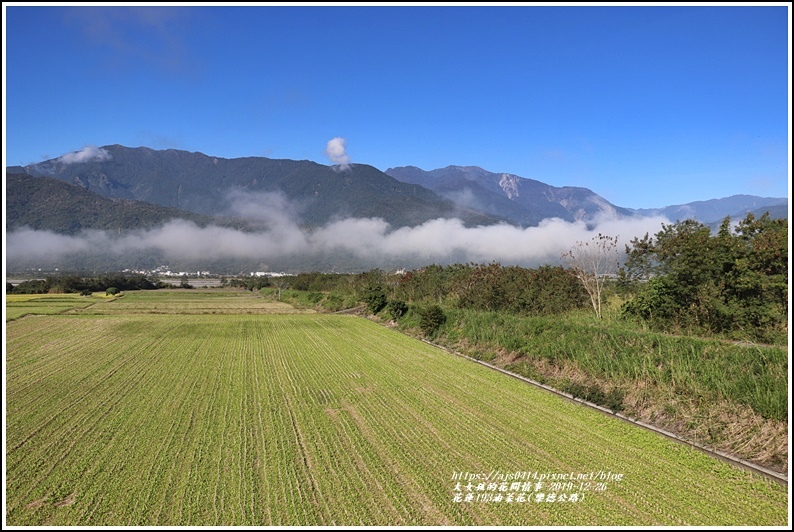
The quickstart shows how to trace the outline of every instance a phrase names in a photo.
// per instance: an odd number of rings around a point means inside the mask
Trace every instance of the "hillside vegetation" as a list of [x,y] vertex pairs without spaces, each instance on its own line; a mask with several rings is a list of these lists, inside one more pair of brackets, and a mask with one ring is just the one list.
[[202,226],[212,223],[222,223],[221,219],[135,200],[107,198],[78,186],[51,177],[33,177],[27,174],[9,173],[6,177],[6,222],[9,230],[25,227],[32,229],[53,231],[62,234],[73,235],[87,229],[122,231],[157,227],[170,220],[184,219]]

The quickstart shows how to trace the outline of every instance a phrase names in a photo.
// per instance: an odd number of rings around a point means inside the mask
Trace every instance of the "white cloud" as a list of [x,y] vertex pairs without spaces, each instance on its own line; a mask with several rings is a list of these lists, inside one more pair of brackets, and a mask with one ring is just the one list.
[[95,162],[109,160],[113,157],[107,150],[93,146],[86,146],[79,151],[68,153],[60,157],[57,161],[64,164]]
[[338,165],[340,170],[347,170],[350,166],[351,159],[346,152],[346,140],[341,137],[336,137],[328,141],[325,151],[326,156],[329,158],[334,165]]
[[270,192],[246,191],[239,189],[231,189],[226,195],[226,200],[229,204],[228,211],[229,215],[235,217],[254,222],[262,222],[267,226],[271,228],[297,226],[297,215],[303,210],[301,206],[289,200],[283,192],[279,191]]

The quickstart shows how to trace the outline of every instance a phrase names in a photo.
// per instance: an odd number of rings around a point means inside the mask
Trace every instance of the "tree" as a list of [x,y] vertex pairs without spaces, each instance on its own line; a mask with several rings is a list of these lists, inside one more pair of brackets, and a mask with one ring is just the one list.
[[602,297],[603,289],[606,279],[615,275],[619,266],[619,255],[617,249],[617,237],[611,237],[600,233],[589,242],[577,242],[573,249],[562,255],[575,276],[583,285],[589,296],[597,318],[602,319]]
[[119,289],[115,287],[110,287],[106,289],[106,295],[109,296],[114,296],[119,294]]
[[271,284],[277,289],[278,297],[279,302],[281,299],[282,292],[290,287],[290,283],[284,276],[279,276],[272,279]]
[[627,256],[625,267],[630,278],[647,280],[634,300],[624,304],[623,314],[628,317],[637,317],[660,329],[702,330],[768,341],[784,336],[788,309],[788,233],[786,220],[773,220],[766,214],[758,218],[749,213],[731,232],[730,218],[724,219],[715,235],[706,225],[694,220],[686,220],[663,226],[654,238],[633,239],[626,248]]

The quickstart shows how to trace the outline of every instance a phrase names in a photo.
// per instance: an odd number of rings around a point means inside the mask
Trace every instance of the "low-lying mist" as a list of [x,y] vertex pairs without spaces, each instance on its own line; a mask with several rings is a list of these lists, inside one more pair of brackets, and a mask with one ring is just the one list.
[[[104,231],[90,230],[71,236],[26,228],[17,229],[7,235],[6,244],[7,269],[54,266],[77,257],[100,257],[131,262],[138,256],[205,269],[228,262],[260,264],[294,265],[289,269],[302,269],[300,257],[315,257],[313,264],[322,264],[323,269],[360,270],[385,266],[404,267],[461,262],[487,263],[493,261],[530,267],[560,263],[560,256],[580,241],[588,241],[599,233],[617,237],[620,251],[634,237],[659,232],[662,223],[670,223],[665,217],[620,218],[608,217],[587,221],[567,222],[556,218],[544,220],[539,226],[523,228],[505,224],[467,227],[459,219],[434,219],[413,227],[394,228],[380,218],[347,218],[333,221],[322,227],[306,228],[299,223],[297,214],[302,210],[277,193],[244,194],[238,191],[228,195],[229,207],[227,214],[259,224],[260,230],[246,231],[212,225],[203,227],[179,218],[154,229],[129,231],[120,234]],[[127,263],[123,267],[136,268],[149,265]]]

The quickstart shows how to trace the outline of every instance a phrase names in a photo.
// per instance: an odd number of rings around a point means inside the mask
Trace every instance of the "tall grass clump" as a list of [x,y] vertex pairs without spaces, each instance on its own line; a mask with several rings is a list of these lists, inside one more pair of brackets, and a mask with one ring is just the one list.
[[[596,322],[577,313],[560,316],[519,316],[505,313],[458,310],[454,315],[455,324],[447,324],[444,330],[448,333],[454,330],[475,352],[494,350],[511,352],[520,359],[544,361],[558,367],[567,365],[576,367],[595,381],[609,381],[616,386],[631,387],[633,383],[645,383],[670,390],[677,395],[699,401],[723,399],[743,404],[766,419],[785,420],[788,414],[787,374],[788,364],[786,351],[778,347],[737,345],[726,341],[688,337],[679,337],[632,329],[616,323]],[[571,384],[571,393],[581,397],[584,391]],[[585,391],[591,396],[598,395],[593,390]]]

